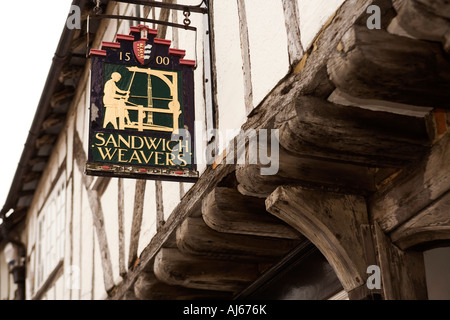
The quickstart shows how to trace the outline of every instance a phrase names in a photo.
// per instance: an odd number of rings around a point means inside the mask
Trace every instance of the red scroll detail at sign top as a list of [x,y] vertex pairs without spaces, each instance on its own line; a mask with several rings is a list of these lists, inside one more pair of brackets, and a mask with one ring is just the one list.
[[90,55],[106,56],[107,54],[108,53],[104,50],[91,49],[90,51]]
[[171,44],[171,40],[170,40],[155,38],[154,41],[155,44],[159,44],[166,45],[170,46]]
[[180,59],[179,64],[181,65],[194,66],[196,65],[196,61],[194,60]]
[[171,48],[169,48],[169,54],[179,56],[183,59],[186,54],[186,51],[184,50],[177,49]]
[[[126,42],[133,42],[133,47],[136,58],[141,64],[145,64],[145,56],[144,52],[147,41],[153,42],[154,45],[168,47],[168,54],[176,57],[180,65],[195,67],[197,62],[194,60],[183,59],[186,55],[186,51],[181,49],[174,48],[170,48],[172,40],[156,38],[157,30],[149,28],[148,26],[142,25],[138,26],[131,26],[129,35],[123,34],[117,34],[114,42],[103,41],[101,44],[101,50],[92,49],[89,53],[95,55],[106,56],[108,49],[123,49],[122,45]],[[144,37],[146,32],[147,37]]]
[[117,34],[116,39],[117,42],[119,40],[134,41],[134,36],[130,35]]
[[120,43],[116,42],[107,42],[103,41],[101,45],[102,47],[102,49],[107,48],[113,48],[120,49],[121,46]]

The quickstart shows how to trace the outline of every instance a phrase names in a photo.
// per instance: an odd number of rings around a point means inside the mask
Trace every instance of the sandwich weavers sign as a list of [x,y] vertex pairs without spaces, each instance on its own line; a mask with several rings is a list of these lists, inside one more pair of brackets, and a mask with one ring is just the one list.
[[193,76],[195,61],[183,59],[186,51],[170,48],[171,41],[156,38],[156,31],[145,26],[131,27],[130,35],[117,35],[116,42],[102,42],[102,50],[91,50],[91,87],[89,144],[88,161],[86,165],[86,173],[90,175],[182,181],[195,181],[198,177],[194,160],[194,83]]

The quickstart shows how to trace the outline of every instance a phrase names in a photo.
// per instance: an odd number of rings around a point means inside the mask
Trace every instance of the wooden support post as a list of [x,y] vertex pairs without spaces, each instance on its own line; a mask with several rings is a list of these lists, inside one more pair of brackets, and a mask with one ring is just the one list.
[[422,252],[409,251],[407,252],[398,249],[383,232],[377,222],[374,224],[376,240],[382,279],[382,287],[384,299],[389,300],[415,300],[413,299],[423,300],[427,300],[427,291],[423,256]]
[[[83,174],[82,178],[84,186],[87,192],[89,205],[92,213],[92,217],[97,237],[99,247],[101,254],[101,262],[102,266],[105,290],[109,295],[115,287],[113,276],[111,257],[106,232],[104,225],[104,216],[100,198],[97,190],[91,190],[90,186],[93,180],[93,176],[88,176]],[[73,151],[77,166],[79,171],[83,171],[87,158],[80,138],[77,131],[75,131],[74,136]]]

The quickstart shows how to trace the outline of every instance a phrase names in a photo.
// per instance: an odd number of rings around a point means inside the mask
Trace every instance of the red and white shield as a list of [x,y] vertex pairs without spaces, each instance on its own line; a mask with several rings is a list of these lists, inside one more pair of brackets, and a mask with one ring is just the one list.
[[146,40],[141,40],[139,41],[135,41],[133,45],[135,55],[137,60],[143,65],[147,64],[149,62],[151,54],[152,45],[150,44],[146,44]]
[[135,41],[133,45],[134,51],[136,58],[141,64],[145,64],[145,50],[146,42],[143,40],[139,41]]

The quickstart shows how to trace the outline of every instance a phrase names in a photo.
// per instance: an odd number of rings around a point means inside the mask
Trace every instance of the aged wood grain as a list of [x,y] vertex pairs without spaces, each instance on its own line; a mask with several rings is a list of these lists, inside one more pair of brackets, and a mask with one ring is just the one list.
[[[280,145],[279,152],[279,169],[276,175],[261,175],[261,165],[253,164],[237,165],[236,173],[236,177],[239,183],[238,189],[243,195],[265,198],[275,190],[278,186],[288,184],[299,184],[310,187],[322,188],[337,189],[351,193],[362,194],[370,194],[377,190],[377,185],[381,179],[385,178],[385,171],[366,165],[362,165],[315,157],[307,155],[301,156],[290,152]],[[386,170],[391,174],[391,169]]]
[[394,0],[393,4],[398,14],[396,19],[400,26],[411,35],[418,39],[441,42],[447,52],[450,52],[450,21],[447,19],[431,11],[429,6],[419,1],[403,0]]
[[156,254],[162,246],[171,239],[175,233],[177,227],[189,216],[195,211],[200,209],[202,197],[227,176],[236,169],[231,165],[221,166],[214,170],[211,167],[207,168],[201,179],[190,188],[183,200],[174,210],[162,228],[152,239],[140,256],[140,262],[133,271],[128,272],[126,279],[118,286],[114,296],[107,299],[121,299],[134,284],[141,272],[147,268],[149,264],[153,262]]
[[[82,174],[82,182],[87,192],[89,204],[92,212],[94,225],[101,254],[101,262],[102,266],[104,283],[106,292],[110,294],[115,285],[113,275],[111,256],[104,224],[104,216],[99,194],[97,190],[91,190],[89,187],[94,179],[93,177]],[[83,172],[87,159],[82,143],[77,131],[75,129],[73,146],[74,150],[73,151],[74,157],[79,171]]]
[[136,180],[135,193],[134,205],[132,222],[130,238],[129,254],[128,267],[129,269],[133,267],[136,260],[138,256],[138,249],[141,229],[143,213],[144,200],[145,194],[146,180]]
[[405,250],[419,244],[433,244],[433,242],[450,240],[450,190],[425,209],[420,212],[393,231],[390,235],[392,242],[396,244],[400,249]]
[[298,63],[302,57],[304,53],[304,49],[302,43],[301,36],[300,21],[300,17],[298,5],[298,1],[286,0],[282,0],[283,11],[285,18],[285,23],[287,35],[288,46],[288,50],[290,65],[294,65]]
[[236,292],[242,289],[251,282],[255,280],[259,274],[258,267],[256,264],[243,263],[237,262],[207,259],[189,256],[183,254],[177,249],[162,248],[155,258],[154,267],[154,272],[157,279],[171,285],[176,285],[188,288],[217,291]]
[[384,233],[376,221],[374,225],[377,249],[379,260],[379,264],[381,271],[383,298],[386,300],[427,300],[427,291],[424,266],[423,253],[419,251],[410,251],[406,252],[397,248]]
[[119,274],[123,277],[126,275],[127,271],[125,260],[125,233],[124,198],[124,182],[122,178],[118,178],[118,224],[119,256]]
[[369,224],[365,201],[363,197],[325,192],[317,190],[308,190],[293,186],[280,186],[266,200],[267,210],[299,231],[315,245],[324,255],[335,271],[344,288],[348,292],[365,285],[367,264],[365,260],[364,241],[361,226]]
[[305,156],[314,156],[322,158],[369,165],[379,167],[395,167],[400,168],[409,163],[419,160],[431,143],[428,131],[429,118],[433,118],[431,111],[426,117],[410,116],[335,104],[316,97],[308,96],[299,96],[293,104],[294,111],[290,119],[282,124],[280,130],[280,144],[286,149],[298,155]]
[[238,11],[239,19],[240,41],[242,61],[243,68],[244,88],[244,97],[246,110],[246,114],[250,113],[253,108],[253,94],[252,77],[251,70],[250,47],[246,12],[245,1],[243,0],[237,0]]
[[441,44],[425,41],[416,40],[391,34],[383,30],[370,30],[364,26],[353,26],[343,37],[341,41],[341,50],[336,50],[328,61],[328,71],[333,82],[340,90],[357,97],[384,100],[422,106],[446,108],[450,109],[450,62],[443,52]]
[[153,272],[147,272],[149,271],[141,273],[136,282],[134,289],[135,294],[138,299],[145,300],[201,300],[224,299],[231,299],[232,295],[228,292],[212,291],[196,289],[191,289],[179,286],[171,285],[162,282],[157,279]]
[[202,203],[202,213],[203,219],[208,226],[213,229],[220,232],[271,237],[286,239],[300,239],[301,235],[291,227],[280,220],[274,217],[266,211],[264,199],[253,197],[244,196],[233,188],[221,187],[217,187],[206,196]]
[[178,249],[183,253],[195,256],[211,257],[220,260],[248,261],[261,262],[274,262],[285,255],[297,245],[301,242],[299,239],[295,240],[234,234],[214,231],[205,224],[202,218],[187,218],[177,230],[176,236]]
[[389,182],[375,194],[369,198],[368,205],[373,216],[378,222],[384,232],[389,232],[412,217],[440,197],[450,189],[450,134],[447,133],[444,137],[435,144],[426,154],[422,160],[412,167],[406,168],[396,179]]

